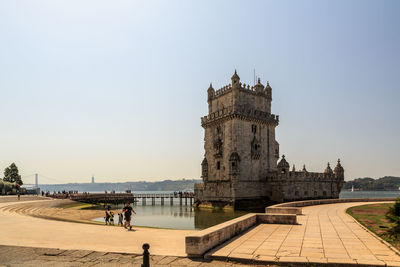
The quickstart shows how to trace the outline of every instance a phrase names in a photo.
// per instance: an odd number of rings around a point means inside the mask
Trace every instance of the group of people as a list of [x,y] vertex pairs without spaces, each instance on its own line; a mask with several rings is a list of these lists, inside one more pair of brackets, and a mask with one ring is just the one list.
[[[131,222],[132,213],[136,214],[136,213],[130,205],[130,202],[127,202],[125,206],[122,211],[118,214],[118,226],[123,226],[127,229],[131,230],[132,229]],[[107,205],[104,205],[105,209],[105,217],[104,217],[106,226],[107,225],[114,225],[114,213],[115,212],[111,211],[111,206]],[[124,217],[125,219],[125,223],[123,223]]]

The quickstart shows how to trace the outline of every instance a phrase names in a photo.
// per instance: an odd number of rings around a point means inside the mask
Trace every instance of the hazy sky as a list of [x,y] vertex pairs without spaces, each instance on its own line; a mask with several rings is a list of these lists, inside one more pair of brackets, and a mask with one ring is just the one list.
[[[203,157],[203,130],[200,125],[200,117],[207,114],[206,91],[211,81],[217,89],[229,83],[235,67],[243,82],[253,83],[253,68],[264,84],[269,80],[273,90],[272,112],[281,116],[276,135],[281,151],[289,162],[299,168],[305,163],[309,171],[323,171],[328,161],[334,166],[339,157],[345,169],[346,179],[368,176],[400,175],[400,1],[170,1],[107,1],[93,0],[37,1],[0,0],[0,170],[15,162],[24,176],[39,172],[41,183],[90,182],[90,176],[95,175],[97,181],[121,181],[200,178],[200,162]],[[25,182],[34,182],[32,175]]]

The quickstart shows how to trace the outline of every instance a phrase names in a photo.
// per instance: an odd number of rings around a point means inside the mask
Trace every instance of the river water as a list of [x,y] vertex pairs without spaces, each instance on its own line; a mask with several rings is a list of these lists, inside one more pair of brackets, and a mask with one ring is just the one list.
[[[179,201],[175,200],[173,206],[169,206],[169,201],[165,201],[165,206],[161,205],[160,200],[156,200],[156,206],[152,206],[150,200],[145,207],[140,202],[135,204],[133,207],[137,214],[132,216],[132,225],[141,226],[176,229],[199,230],[207,228],[212,226],[246,214],[248,212],[240,211],[206,210],[202,210],[189,206],[180,206]],[[342,191],[340,194],[340,198],[389,198],[400,197],[400,191],[356,191],[352,192],[348,191]],[[122,205],[111,207],[114,209],[123,209]],[[97,221],[104,222],[104,217],[99,218],[93,220]],[[118,217],[116,214],[113,222],[118,223]],[[153,193],[171,193],[169,192],[150,192]],[[137,193],[151,193],[149,192],[134,192]]]

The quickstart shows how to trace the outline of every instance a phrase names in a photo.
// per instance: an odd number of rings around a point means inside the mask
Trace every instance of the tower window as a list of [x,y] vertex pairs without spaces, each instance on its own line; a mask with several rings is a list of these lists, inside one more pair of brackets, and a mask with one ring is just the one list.
[[252,125],[252,133],[254,133],[254,135],[257,131],[257,125]]
[[217,164],[217,170],[220,170],[221,165],[220,167],[220,161],[218,161]]
[[235,167],[236,166],[236,162],[232,162],[232,167]]

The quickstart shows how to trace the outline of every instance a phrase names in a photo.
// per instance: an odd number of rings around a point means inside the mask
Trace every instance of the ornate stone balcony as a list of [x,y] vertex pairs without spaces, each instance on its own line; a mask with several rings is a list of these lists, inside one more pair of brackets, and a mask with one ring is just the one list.
[[201,118],[201,123],[203,127],[212,122],[232,116],[237,117],[244,119],[264,122],[267,123],[279,125],[279,116],[244,106],[230,106],[226,107]]

